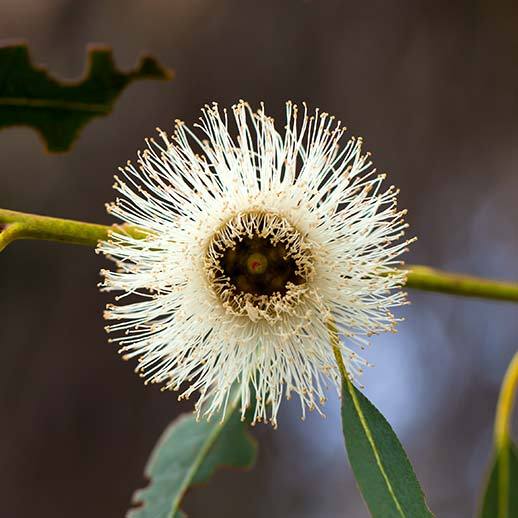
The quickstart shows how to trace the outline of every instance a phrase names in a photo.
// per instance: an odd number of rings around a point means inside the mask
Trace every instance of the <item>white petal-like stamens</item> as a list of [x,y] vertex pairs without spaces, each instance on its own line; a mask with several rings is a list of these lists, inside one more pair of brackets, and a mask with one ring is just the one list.
[[368,363],[356,353],[367,345],[370,335],[394,330],[397,322],[390,310],[406,301],[400,288],[405,278],[398,259],[409,243],[401,240],[406,226],[396,206],[397,189],[382,190],[383,175],[377,175],[367,155],[361,152],[361,139],[352,139],[340,146],[345,129],[326,113],[309,114],[304,104],[302,116],[290,101],[286,106],[286,125],[280,133],[262,106],[256,113],[243,101],[232,108],[233,119],[216,105],[206,106],[193,131],[178,120],[171,139],[160,130],[161,141],[147,140],[148,148],[138,155],[138,165],[126,164],[114,185],[120,196],[107,210],[126,224],[138,227],[146,237],[139,239],[120,230],[99,245],[99,250],[117,262],[117,271],[104,271],[103,289],[122,292],[104,314],[112,322],[108,327],[125,358],[138,358],[138,370],[147,380],[181,392],[181,399],[199,391],[196,412],[205,417],[224,411],[231,387],[237,383],[241,394],[242,414],[254,403],[254,421],[270,420],[275,427],[282,396],[299,395],[303,418],[307,409],[321,411],[327,379],[340,388],[339,374],[329,340],[329,322],[332,318],[342,339],[341,348],[347,370],[356,379]]

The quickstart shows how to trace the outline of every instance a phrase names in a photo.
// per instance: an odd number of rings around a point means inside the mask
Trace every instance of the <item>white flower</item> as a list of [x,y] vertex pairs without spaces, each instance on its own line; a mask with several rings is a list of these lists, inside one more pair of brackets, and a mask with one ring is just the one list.
[[396,188],[381,189],[384,175],[376,175],[366,154],[361,153],[361,139],[352,138],[340,148],[344,128],[326,113],[308,114],[305,104],[301,115],[296,105],[286,103],[286,125],[281,133],[261,107],[256,113],[243,101],[232,107],[232,117],[216,105],[206,106],[194,132],[178,120],[171,140],[159,129],[162,142],[147,141],[148,149],[138,155],[138,168],[128,162],[114,186],[121,196],[107,210],[125,223],[139,228],[148,236],[142,240],[117,231],[98,249],[117,262],[117,271],[104,271],[104,289],[121,291],[118,305],[108,305],[105,317],[116,322],[106,328],[115,334],[125,358],[138,357],[138,370],[147,380],[181,392],[180,399],[200,391],[196,412],[206,417],[225,409],[231,387],[236,384],[241,395],[242,415],[255,402],[254,422],[269,419],[275,427],[282,396],[299,395],[304,418],[306,409],[318,409],[325,400],[326,379],[340,386],[339,376],[329,338],[329,321],[334,321],[342,338],[341,349],[350,377],[359,376],[367,362],[356,353],[368,344],[368,336],[396,329],[391,307],[404,303],[405,295],[398,288],[403,284],[405,273],[395,268],[402,263],[397,259],[409,242],[400,242],[406,225],[396,207]]

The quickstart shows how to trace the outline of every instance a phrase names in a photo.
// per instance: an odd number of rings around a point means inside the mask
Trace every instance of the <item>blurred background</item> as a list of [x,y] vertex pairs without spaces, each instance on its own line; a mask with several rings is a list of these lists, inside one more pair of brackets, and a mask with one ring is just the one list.
[[[401,188],[400,205],[408,208],[412,233],[420,237],[406,260],[446,269],[499,278],[518,279],[518,30],[518,4],[510,0],[421,1],[267,0],[125,0],[0,0],[0,39],[27,38],[35,62],[47,65],[53,75],[73,79],[82,75],[86,44],[94,42],[112,45],[118,65],[129,69],[144,50],[178,73],[174,82],[137,82],[125,90],[112,115],[89,123],[70,154],[47,155],[33,130],[18,127],[0,132],[0,207],[111,224],[103,205],[112,199],[112,175],[159,127],[169,130],[175,117],[193,122],[203,104],[214,100],[228,106],[243,97],[255,105],[263,99],[272,115],[281,118],[285,100],[305,101],[336,115],[350,127],[350,134],[363,136],[378,168]],[[108,299],[95,288],[103,261],[89,249],[42,242],[17,242],[0,255],[0,347],[3,367],[0,377],[0,499],[3,518],[123,517],[134,490],[146,484],[142,474],[147,457],[165,425],[192,406],[143,383],[107,342],[100,313]],[[490,456],[493,417],[500,381],[518,343],[517,307],[509,304],[411,291],[412,304],[398,313],[406,318],[398,335],[377,337],[367,357],[377,365],[365,375],[366,393],[393,425],[406,448],[434,512],[441,518],[472,517]],[[260,443],[258,467],[249,473],[219,472],[208,486],[191,490],[183,507],[192,517],[363,518],[368,516],[346,460],[336,398],[330,398],[326,421],[313,414],[301,424],[297,404],[284,404],[277,432],[263,425],[253,430]]]

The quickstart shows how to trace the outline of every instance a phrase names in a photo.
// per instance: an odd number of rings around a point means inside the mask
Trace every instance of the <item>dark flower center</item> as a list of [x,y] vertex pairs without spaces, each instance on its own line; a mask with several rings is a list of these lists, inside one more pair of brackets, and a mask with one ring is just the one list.
[[287,284],[299,285],[304,283],[305,279],[301,276],[296,262],[282,243],[274,243],[268,238],[256,236],[250,238],[245,238],[237,242],[234,248],[221,249],[222,256],[219,262],[224,273],[236,290],[236,294],[247,293],[254,295],[272,295],[277,292],[284,296],[287,291]]
[[214,232],[208,244],[204,265],[208,283],[215,295],[217,295],[226,311],[233,315],[247,318],[255,322],[261,320],[272,324],[294,310],[310,292],[314,273],[312,245],[304,239],[303,235],[285,218],[277,214],[260,211],[238,212]]

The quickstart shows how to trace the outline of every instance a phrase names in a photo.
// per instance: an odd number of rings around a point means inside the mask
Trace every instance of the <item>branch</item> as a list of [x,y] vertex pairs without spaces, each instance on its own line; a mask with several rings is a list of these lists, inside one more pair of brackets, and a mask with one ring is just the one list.
[[[108,226],[65,219],[42,216],[0,209],[0,251],[12,242],[19,239],[39,239],[95,247],[99,241],[108,239],[111,231],[124,231],[138,238],[145,235],[136,228],[123,225]],[[406,267],[408,271],[406,287],[416,289],[466,296],[518,302],[518,283],[511,283],[450,273],[418,265],[410,265]]]
[[422,290],[452,294],[471,297],[476,297],[518,302],[518,283],[505,282],[460,274],[446,272],[419,265],[408,265],[406,268],[408,271],[406,287]]
[[108,239],[110,231],[116,230],[128,232],[136,237],[140,237],[144,235],[136,229],[121,225],[108,226],[65,219],[42,216],[0,209],[0,251],[12,242],[19,239],[35,239],[44,240],[95,247],[99,241]]

